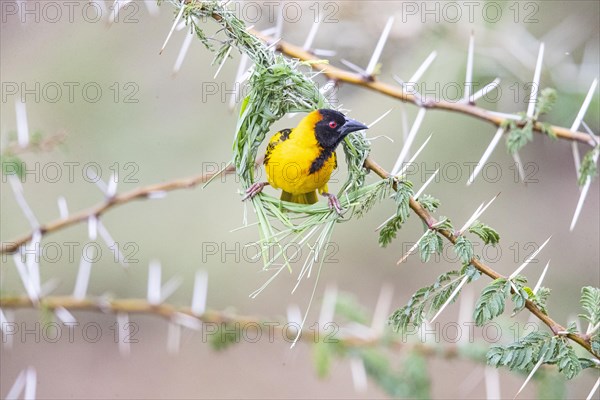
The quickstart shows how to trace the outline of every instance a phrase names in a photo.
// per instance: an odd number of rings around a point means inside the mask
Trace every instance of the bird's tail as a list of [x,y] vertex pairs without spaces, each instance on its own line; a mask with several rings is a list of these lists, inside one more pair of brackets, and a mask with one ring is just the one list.
[[316,191],[314,191],[302,194],[292,194],[286,191],[282,191],[281,200],[301,204],[313,204],[318,201]]

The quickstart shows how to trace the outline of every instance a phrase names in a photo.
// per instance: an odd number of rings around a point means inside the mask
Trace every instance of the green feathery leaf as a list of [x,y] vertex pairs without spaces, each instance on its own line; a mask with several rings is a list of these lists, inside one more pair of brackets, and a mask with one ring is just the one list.
[[473,225],[468,229],[469,232],[474,234],[481,238],[485,244],[491,244],[494,246],[499,243],[500,237],[497,231],[479,221],[475,221]]
[[510,282],[504,278],[497,278],[482,291],[481,295],[476,304],[474,312],[474,318],[477,326],[482,326],[487,322],[500,315],[504,312],[506,297],[510,291]]

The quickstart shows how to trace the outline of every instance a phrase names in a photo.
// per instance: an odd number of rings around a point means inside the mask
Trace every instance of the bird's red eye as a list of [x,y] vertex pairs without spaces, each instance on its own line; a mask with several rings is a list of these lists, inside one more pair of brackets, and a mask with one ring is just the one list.
[[335,129],[337,127],[337,123],[334,121],[330,121],[332,122],[328,122],[330,123],[328,124],[330,128]]

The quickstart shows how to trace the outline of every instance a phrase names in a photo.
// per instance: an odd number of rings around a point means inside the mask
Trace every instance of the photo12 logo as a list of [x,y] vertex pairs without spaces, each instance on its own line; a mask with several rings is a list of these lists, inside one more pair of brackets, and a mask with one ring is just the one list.
[[539,11],[540,6],[538,2],[528,1],[499,2],[493,1],[402,1],[400,8],[401,19],[403,23],[416,20],[422,23],[432,22],[437,23],[443,22],[450,23],[475,23],[479,22],[492,23],[497,23],[504,19],[510,19],[516,23],[538,23],[539,21],[536,17]]
[[[87,1],[44,1],[34,0],[32,1],[1,1],[2,23],[17,21],[24,24],[29,23],[46,23],[53,24],[66,22],[71,23],[82,21],[88,23],[98,23],[104,20],[114,23],[139,23],[140,4],[149,3],[153,1],[131,1],[119,0],[107,2],[103,0]],[[154,7],[148,5],[149,9]]]
[[139,164],[132,162],[126,162],[122,163],[116,162],[104,169],[101,164],[97,162],[91,161],[85,163],[74,161],[54,162],[54,161],[42,163],[38,162],[31,162],[27,163],[17,160],[11,160],[2,163],[2,183],[7,183],[8,176],[15,175],[19,176],[22,183],[29,182],[42,183],[67,183],[71,184],[80,181],[90,183],[104,183],[103,179],[114,180],[114,183],[140,183],[137,175],[140,169]]
[[75,103],[82,102],[91,104],[97,103],[103,99],[106,101],[123,104],[134,104],[139,103],[138,93],[139,91],[139,85],[135,82],[113,82],[106,84],[92,81],[84,82],[75,82],[71,81],[63,82],[16,82],[6,81],[2,83],[2,103],[18,101],[30,103]]
[[2,339],[2,344],[12,344],[15,340],[21,343],[72,343],[81,340],[87,343],[97,343],[104,337],[110,338],[115,343],[138,343],[139,339],[136,336],[139,331],[139,325],[134,322],[129,322],[122,324],[115,322],[110,325],[103,325],[97,322],[80,323],[75,321],[51,322],[39,323],[41,322],[8,322],[4,321],[1,323]]

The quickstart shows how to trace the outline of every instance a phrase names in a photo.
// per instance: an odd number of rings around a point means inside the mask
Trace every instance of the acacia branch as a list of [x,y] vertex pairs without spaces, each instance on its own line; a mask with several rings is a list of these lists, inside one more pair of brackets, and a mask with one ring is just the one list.
[[[402,101],[431,109],[443,110],[462,114],[477,118],[499,126],[509,122],[504,118],[494,114],[485,109],[471,104],[441,100],[428,100],[424,103],[414,95],[406,92],[399,86],[388,84],[378,80],[373,76],[367,76],[340,68],[327,63],[317,62],[322,60],[314,56],[311,52],[293,44],[281,40],[276,43],[275,48],[282,53],[290,57],[303,61],[314,61],[310,65],[314,70],[319,71],[335,82],[343,82],[360,86],[385,95],[398,99]],[[551,128],[558,138],[584,143],[594,147],[595,143],[588,133],[580,132],[574,132],[567,128],[551,125]],[[271,38],[255,30],[249,30],[252,34],[266,42],[273,41]],[[536,121],[533,125],[534,132],[543,133],[542,123]]]
[[[563,334],[559,332],[567,332],[566,328],[555,321],[541,310],[531,300],[526,300],[526,308],[539,319],[550,328],[554,335]],[[409,205],[413,212],[429,227],[433,227],[439,222],[418,202],[412,196],[409,201]],[[506,278],[506,277],[497,272],[492,268],[483,263],[478,258],[474,257],[470,260],[470,264],[486,275],[493,279]],[[568,333],[565,336],[583,347],[600,361],[600,356],[593,352],[589,338],[581,334]],[[365,167],[373,171],[380,177],[386,179],[390,177],[390,173],[385,170],[375,161],[369,157],[364,162]],[[453,232],[443,229],[430,228],[435,230],[453,244],[455,244],[458,238]]]
[[[38,308],[52,311],[62,308],[72,311],[86,311],[108,313],[147,314],[161,317],[169,321],[176,322],[178,316],[185,315],[205,324],[222,324],[237,327],[241,330],[246,326],[264,326],[285,336],[289,334],[288,330],[289,324],[285,321],[261,318],[254,316],[244,316],[225,311],[209,310],[199,315],[194,314],[190,308],[164,303],[156,305],[148,303],[147,299],[135,298],[110,300],[102,298],[93,298],[79,299],[69,296],[50,296],[40,299],[38,305],[34,305],[28,297],[18,296],[2,296],[0,300],[0,309]],[[346,334],[329,337],[317,329],[303,329],[299,339],[308,343],[315,343],[326,340],[325,343],[335,343],[351,348],[361,348],[383,346],[397,351],[407,349],[414,350],[425,356],[432,356],[450,359],[458,357],[460,353],[457,346],[432,347],[422,343],[408,343],[400,338],[391,338],[380,335],[371,336]]]
[[[39,231],[43,235],[63,229],[77,223],[88,221],[92,217],[99,217],[110,209],[133,201],[146,199],[153,194],[191,188],[206,182],[220,174],[228,175],[235,172],[235,167],[231,165],[219,172],[196,175],[192,177],[176,179],[165,183],[155,184],[137,188],[125,193],[116,195],[93,207],[76,213],[64,218],[47,223],[39,227]],[[33,231],[11,241],[2,242],[0,249],[0,254],[14,253],[23,245],[32,239],[34,232]],[[257,160],[258,164],[262,161]]]

